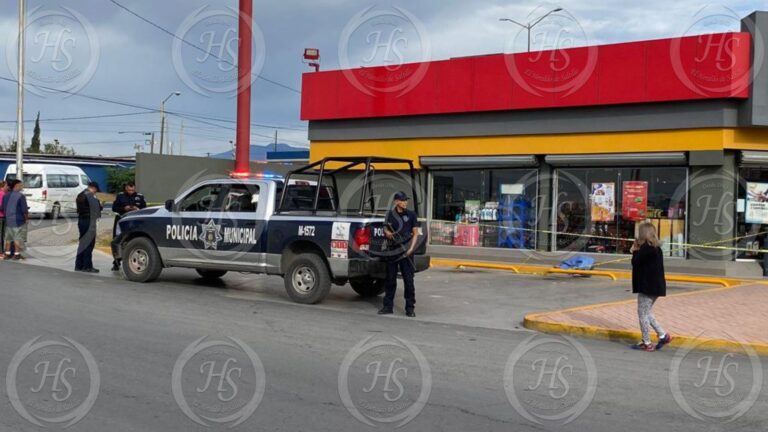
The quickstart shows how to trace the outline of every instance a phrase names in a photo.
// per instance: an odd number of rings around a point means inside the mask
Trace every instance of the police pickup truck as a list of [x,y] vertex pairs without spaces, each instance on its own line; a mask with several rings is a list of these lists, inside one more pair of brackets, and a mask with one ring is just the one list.
[[[389,197],[373,197],[375,170],[389,165],[410,167],[410,189],[416,198],[415,173],[411,160],[366,157],[325,159],[290,173],[284,178],[259,177],[243,179],[234,178],[204,181],[191,187],[174,200],[167,201],[164,207],[149,208],[128,214],[119,221],[113,245],[114,258],[122,260],[122,269],[127,279],[136,282],[150,282],[157,279],[165,267],[194,268],[203,279],[217,279],[232,271],[283,276],[286,292],[294,302],[308,304],[320,303],[328,294],[332,284],[344,285],[348,282],[360,296],[373,297],[383,293],[387,259],[407,259],[418,272],[428,269],[430,260],[426,253],[426,242],[423,233],[414,256],[404,257],[401,249],[390,247],[384,233],[385,212],[377,209],[376,198],[386,203]],[[337,178],[342,172],[357,179],[339,194]],[[413,202],[418,213],[418,201]]]

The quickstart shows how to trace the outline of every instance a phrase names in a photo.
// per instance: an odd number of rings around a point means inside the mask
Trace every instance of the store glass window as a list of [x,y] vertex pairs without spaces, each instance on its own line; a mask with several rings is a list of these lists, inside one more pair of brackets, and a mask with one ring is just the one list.
[[517,249],[534,249],[536,244],[536,202],[538,181],[537,170],[525,169],[475,169],[471,170],[432,171],[433,186],[432,221],[430,228],[430,238],[433,245],[440,245]]
[[740,179],[738,187],[736,220],[737,244],[736,259],[763,259],[763,255],[757,251],[766,248],[766,235],[768,231],[768,168],[758,167],[740,167],[739,172]]
[[666,256],[685,257],[686,234],[687,168],[665,167],[661,168],[569,168],[557,170],[556,201],[556,250],[596,253],[629,254],[639,222],[649,221],[656,226],[663,244],[662,248]]

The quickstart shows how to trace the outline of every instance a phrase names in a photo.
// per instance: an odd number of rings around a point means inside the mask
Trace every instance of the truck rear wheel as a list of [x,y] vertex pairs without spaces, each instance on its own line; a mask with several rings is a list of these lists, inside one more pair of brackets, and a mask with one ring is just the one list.
[[369,278],[361,279],[350,280],[350,284],[356,293],[362,297],[367,298],[380,296],[385,290],[385,280]]
[[286,290],[290,298],[295,302],[305,304],[315,304],[323,301],[330,291],[331,285],[331,279],[329,271],[323,259],[319,256],[313,253],[305,253],[299,255],[290,262],[284,276],[284,281]]
[[122,261],[123,269],[127,279],[134,282],[147,283],[156,280],[159,276],[163,268],[160,254],[152,241],[144,237],[138,237],[128,242],[123,251],[123,259]]
[[225,270],[214,270],[200,269],[196,269],[197,273],[199,274],[202,279],[209,280],[215,280],[219,279],[229,272]]

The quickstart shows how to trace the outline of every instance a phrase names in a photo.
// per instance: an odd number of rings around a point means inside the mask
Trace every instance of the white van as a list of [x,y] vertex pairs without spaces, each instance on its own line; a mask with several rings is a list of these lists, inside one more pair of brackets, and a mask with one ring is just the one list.
[[[85,189],[90,180],[81,168],[74,166],[50,164],[24,164],[24,194],[27,199],[31,215],[43,215],[47,218],[57,219],[61,213],[76,213],[76,196]],[[16,165],[12,164],[8,167],[5,177],[6,181],[16,179]]]

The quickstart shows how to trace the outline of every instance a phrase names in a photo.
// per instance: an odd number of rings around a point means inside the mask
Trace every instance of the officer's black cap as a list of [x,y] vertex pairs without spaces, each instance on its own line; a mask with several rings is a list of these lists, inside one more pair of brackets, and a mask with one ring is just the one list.
[[394,200],[399,201],[408,201],[409,199],[408,195],[405,192],[401,191],[399,192],[397,192],[394,196]]

